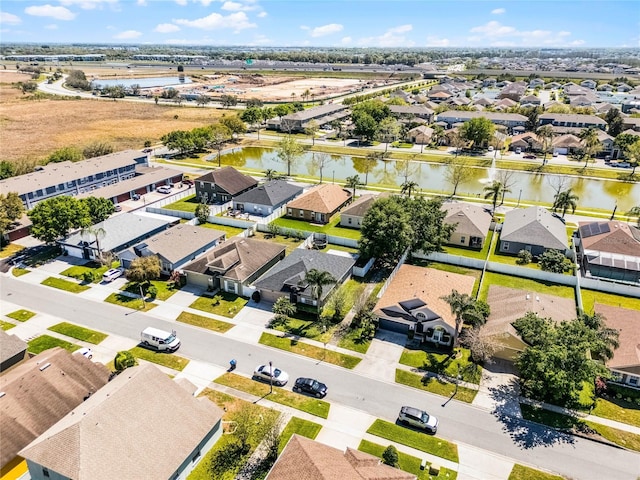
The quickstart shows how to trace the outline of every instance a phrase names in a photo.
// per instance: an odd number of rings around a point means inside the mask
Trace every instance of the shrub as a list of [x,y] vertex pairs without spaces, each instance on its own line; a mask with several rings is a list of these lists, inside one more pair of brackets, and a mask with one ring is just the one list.
[[557,250],[546,250],[540,257],[539,265],[542,270],[554,273],[563,273],[569,269],[568,261],[565,256],[561,251]]
[[384,464],[394,467],[397,467],[399,458],[398,452],[395,446],[389,445],[382,454],[382,459]]
[[525,265],[531,263],[532,259],[532,253],[526,250],[520,250],[518,254],[518,258],[515,262],[520,265]]
[[117,372],[121,372],[125,369],[136,365],[136,359],[130,351],[121,351],[116,354],[114,361],[114,366]]
[[153,285],[152,285],[147,289],[147,293],[153,298],[156,298],[158,291],[157,287]]

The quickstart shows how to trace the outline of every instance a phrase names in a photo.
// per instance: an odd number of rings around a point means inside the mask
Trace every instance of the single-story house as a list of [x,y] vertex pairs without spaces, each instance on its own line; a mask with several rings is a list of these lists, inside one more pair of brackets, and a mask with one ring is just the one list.
[[522,106],[537,106],[541,105],[541,101],[540,98],[534,95],[528,95],[523,97],[522,97],[519,102]]
[[506,98],[518,102],[524,95],[528,86],[526,82],[522,81],[518,81],[505,85],[499,93],[497,98],[502,99]]
[[222,231],[185,224],[180,224],[176,226],[149,238],[142,243],[136,245],[118,254],[121,264],[125,268],[129,268],[132,261],[139,257],[143,257],[155,255],[160,259],[162,266],[161,270],[163,274],[168,275],[222,242],[226,240],[226,233]]
[[487,297],[487,302],[490,306],[491,312],[485,324],[481,330],[483,336],[491,339],[496,348],[493,357],[514,362],[519,353],[523,351],[527,345],[512,325],[516,320],[525,316],[528,312],[532,312],[544,318],[550,318],[556,322],[567,321],[576,318],[577,314],[575,300],[536,292],[510,288],[490,284]]
[[[112,216],[88,229],[77,231],[66,238],[58,241],[59,245],[65,250],[69,256],[91,260],[98,260],[100,253],[117,253],[123,250],[165,230],[170,227],[170,221],[131,213],[121,213]],[[180,223],[177,218],[175,224]]]
[[390,282],[374,308],[374,314],[379,318],[379,328],[405,334],[420,340],[448,346],[452,345],[455,329],[455,318],[452,313],[449,305],[442,297],[450,294],[454,289],[461,293],[471,294],[475,280],[474,277],[428,268],[403,264]]
[[336,120],[342,120],[349,116],[351,112],[348,106],[338,103],[329,103],[317,106],[286,115],[281,118],[278,126],[280,130],[287,132],[303,132],[310,122],[314,121],[320,127],[327,125]]
[[314,223],[329,223],[332,217],[344,206],[351,200],[352,194],[351,192],[339,185],[330,183],[316,185],[303,194],[286,205],[287,211],[286,215],[291,218],[303,220]]
[[0,372],[4,372],[23,361],[29,358],[27,352],[27,343],[17,336],[8,333],[1,329],[0,330]]
[[0,419],[0,466],[4,478],[18,478],[27,471],[27,466],[19,452],[85,400],[100,390],[109,380],[111,372],[104,365],[93,362],[81,355],[74,355],[58,346],[45,351],[15,366],[0,376],[0,392],[3,392]]
[[513,151],[517,148],[521,148],[523,152],[524,151],[541,151],[543,148],[543,143],[541,139],[535,133],[531,132],[526,132],[521,134],[513,136],[509,145],[509,149]]
[[248,287],[256,279],[285,257],[285,247],[279,244],[250,238],[234,237],[216,247],[200,258],[182,267],[182,271],[186,276],[186,283],[206,288],[212,292],[218,289],[245,297],[249,297],[254,290]]
[[195,179],[196,196],[201,202],[204,198],[207,203],[225,203],[230,201],[235,197],[258,186],[258,181],[249,176],[241,173],[232,167],[223,167],[223,168],[209,172]]
[[434,129],[425,125],[421,125],[412,129],[407,132],[407,140],[412,143],[425,145],[431,143],[434,131]]
[[335,448],[297,434],[293,434],[290,439],[267,475],[266,480],[307,480],[315,479],[319,480],[330,479],[357,480],[416,480],[416,476],[393,467],[383,464],[378,457],[347,447],[345,452]]
[[634,388],[640,388],[640,311],[600,304],[596,304],[594,307],[595,312],[604,316],[606,326],[619,332],[619,344],[618,348],[614,350],[613,358],[607,362],[607,366],[613,374],[613,381]]
[[620,221],[605,221],[603,222],[579,222],[578,236],[575,242],[579,260],[585,275],[629,282],[640,282],[640,229],[636,227]]
[[[323,305],[328,295],[350,278],[355,261],[351,256],[336,255],[331,253],[323,253],[316,250],[296,249],[259,278],[253,285],[260,293],[261,298],[269,302],[274,302],[279,298],[285,296],[289,298],[293,304],[306,305],[315,308]],[[327,272],[337,280],[336,284],[324,285],[318,302],[313,298],[311,286],[305,280],[306,274],[313,269]]]
[[537,256],[550,249],[559,250],[564,253],[568,248],[568,239],[565,224],[558,218],[553,216],[549,211],[542,207],[536,206],[527,208],[510,210],[506,213],[500,236],[500,252],[517,255],[522,250],[529,251],[532,255]]
[[591,79],[585,79],[587,80],[583,80],[580,84],[580,86],[593,90],[596,88],[597,84],[597,82]]
[[194,386],[183,379],[178,382],[171,379],[155,366],[149,364],[126,369],[23,449],[20,453],[26,459],[32,480],[44,480],[48,478],[83,480],[140,479],[144,478],[184,480],[222,435],[222,417],[224,412],[206,397],[198,398],[193,396]]
[[445,224],[456,225],[455,229],[447,243],[453,246],[459,246],[482,249],[491,224],[492,216],[483,207],[473,204],[458,202],[445,202],[442,207],[447,212],[443,221]]
[[303,192],[303,188],[289,183],[283,180],[273,180],[249,190],[233,198],[233,208],[242,212],[246,212],[255,215],[269,216],[276,209],[295,198]]
[[360,197],[341,212],[340,222],[340,226],[361,229],[362,221],[367,212],[376,200],[387,195],[381,194],[382,195],[366,194]]

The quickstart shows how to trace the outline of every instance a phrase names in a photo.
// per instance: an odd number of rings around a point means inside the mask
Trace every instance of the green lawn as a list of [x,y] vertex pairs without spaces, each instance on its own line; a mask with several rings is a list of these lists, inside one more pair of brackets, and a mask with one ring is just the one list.
[[67,276],[79,280],[84,280],[83,275],[87,272],[95,272],[95,277],[92,283],[98,283],[102,281],[102,275],[110,268],[115,268],[119,265],[117,264],[110,266],[104,265],[94,262],[89,262],[83,265],[73,266],[61,272],[61,275]]
[[454,462],[459,462],[457,445],[438,437],[433,436],[397,425],[383,420],[377,419],[367,431],[367,433],[401,444],[423,451]]
[[362,339],[363,328],[358,328],[356,329],[350,329],[340,340],[338,344],[339,347],[351,350],[365,355],[371,343],[371,339]]
[[23,322],[28,320],[37,314],[35,313],[25,309],[22,309],[15,311],[5,315],[8,317],[21,322]]
[[492,239],[494,231],[489,231],[481,250],[469,248],[446,245],[443,246],[444,253],[483,260],[487,259],[487,255]]
[[[396,382],[402,384],[423,390],[446,397],[451,397],[455,391],[455,384],[447,382],[443,382],[433,377],[429,377],[424,375],[412,373],[401,369],[396,369]],[[477,390],[470,389],[459,385],[457,392],[453,398],[471,404],[477,393]]]
[[289,319],[285,325],[276,325],[271,328],[294,335],[319,341],[325,343],[331,339],[336,327],[333,326],[324,331],[319,326],[314,314],[306,314],[306,312],[296,312],[296,318],[289,317]]
[[[357,300],[362,294],[366,287],[366,283],[361,279],[351,278],[339,287],[339,289],[335,292],[340,295],[344,295],[345,301],[344,309],[343,310],[345,315],[351,310]],[[326,316],[333,317],[335,312],[329,300],[323,309],[323,315]],[[344,316],[339,319],[342,320]]]
[[19,252],[25,248],[26,247],[20,246],[22,245],[14,244],[10,243],[5,245],[0,248],[0,258],[6,258],[11,256]]
[[139,347],[135,347],[129,350],[135,358],[144,360],[164,366],[176,370],[181,371],[189,364],[189,360],[180,356],[163,352],[158,352]]
[[274,402],[291,407],[322,418],[327,418],[329,412],[330,404],[326,401],[299,394],[274,386],[271,394],[269,384],[231,373],[226,373],[215,379],[214,382],[223,385],[252,394],[258,397],[265,397]]
[[[142,310],[142,301],[140,297],[133,297],[119,293],[112,293],[103,301],[109,303],[129,308],[138,310]],[[144,303],[145,307],[144,310],[149,310],[157,306],[157,304],[153,303],[148,299]]]
[[640,310],[640,298],[636,298],[596,291],[585,289],[581,289],[584,310],[587,312],[593,312],[594,306],[597,303],[616,307],[620,307],[632,310]]
[[593,409],[590,413],[593,415],[640,427],[640,406],[638,403],[626,401],[624,397],[619,399],[614,397],[615,398],[597,398],[595,407]]
[[229,318],[233,318],[247,303],[248,299],[237,295],[225,292],[219,292],[214,298],[201,296],[189,306],[189,307],[210,313],[215,314]]
[[187,312],[183,312],[175,319],[179,322],[185,323],[207,329],[217,332],[224,333],[233,327],[234,324],[229,323],[207,317]]
[[339,226],[340,220],[340,215],[335,215],[327,225],[320,225],[312,224],[308,222],[299,220],[281,217],[273,221],[272,223],[282,228],[286,228],[295,231],[302,231],[318,233],[324,233],[328,235],[352,239],[359,240],[361,235],[360,230],[341,227]]
[[259,343],[272,347],[309,357],[340,366],[345,368],[352,369],[362,360],[357,357],[325,349],[294,340],[290,338],[285,338],[266,333],[263,333],[260,338]]
[[0,329],[5,330],[3,331],[9,330],[15,327],[16,327],[16,325],[12,323],[0,320]]
[[15,266],[12,270],[12,275],[16,277],[19,277],[26,274],[30,273],[30,270],[22,268],[16,267]]
[[[157,294],[155,299],[162,300],[166,300],[171,297],[174,293],[180,289],[179,285],[177,286],[172,282],[163,281],[159,280],[153,280],[149,282],[157,289]],[[135,295],[140,295],[140,285],[136,282],[129,282],[121,288],[122,291],[126,291]]]
[[322,428],[322,425],[303,419],[294,416],[290,419],[280,436],[280,442],[278,452],[280,454],[293,434],[297,434],[306,438],[315,439]]
[[239,234],[243,232],[244,229],[236,227],[212,223],[206,223],[204,224],[198,224],[199,227],[207,228],[220,231],[225,232],[228,239]]
[[108,337],[108,335],[100,332],[65,322],[63,322],[47,328],[48,330],[74,338],[83,341],[93,344],[98,344]]
[[509,480],[564,480],[564,477],[548,473],[542,471],[518,464],[515,464],[508,479]]
[[41,335],[32,340],[28,342],[28,351],[34,354],[38,354],[46,350],[56,347],[60,347],[71,352],[72,352],[80,348],[79,346],[69,342],[47,335]]
[[424,347],[423,349],[419,349],[413,350],[405,348],[399,361],[402,364],[455,378],[460,374],[465,382],[479,384],[481,377],[481,367],[473,363],[470,359],[470,351],[465,348],[460,348],[458,356],[454,359],[447,353]]
[[339,245],[333,244],[328,244],[325,250],[325,251],[332,250],[336,250],[350,253],[354,254],[358,254],[360,250],[356,248]]
[[163,207],[164,209],[195,213],[196,208],[199,203],[195,194],[184,198],[174,203],[168,204]]
[[486,272],[484,278],[481,290],[479,294],[478,299],[486,301],[488,290],[490,285],[498,285],[510,288],[524,290],[530,290],[535,292],[567,298],[575,299],[575,291],[573,287],[566,286],[553,283],[540,281],[490,272]]
[[77,283],[54,277],[50,277],[41,282],[41,284],[55,288],[73,293],[79,293],[88,290],[90,287],[83,285],[77,284]]
[[258,239],[272,242],[280,244],[284,246],[286,255],[290,254],[294,250],[304,241],[298,238],[290,237],[286,237],[281,235],[273,236],[267,233],[261,232],[257,232],[254,238]]
[[[421,469],[421,459],[398,451],[398,467],[399,469],[412,474],[416,476],[418,480],[455,480],[458,472],[444,468],[441,468],[438,476],[429,475],[429,468]],[[366,440],[362,440],[357,449],[375,456],[381,458],[384,451],[387,447]],[[427,465],[431,465],[431,462],[427,462]]]

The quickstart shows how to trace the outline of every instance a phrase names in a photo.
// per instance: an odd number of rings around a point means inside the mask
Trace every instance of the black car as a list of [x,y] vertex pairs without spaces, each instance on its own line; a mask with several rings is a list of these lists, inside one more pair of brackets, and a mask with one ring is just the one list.
[[327,393],[327,386],[323,383],[320,382],[314,379],[301,377],[301,378],[296,379],[293,389],[294,392],[307,393],[315,396],[319,398],[324,397]]

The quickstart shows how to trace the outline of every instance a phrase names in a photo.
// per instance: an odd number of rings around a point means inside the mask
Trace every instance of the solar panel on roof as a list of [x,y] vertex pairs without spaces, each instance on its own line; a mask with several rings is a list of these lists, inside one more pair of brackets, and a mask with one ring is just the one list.
[[579,228],[580,232],[582,238],[586,238],[604,233],[608,233],[610,230],[609,224],[605,222],[601,223],[595,222],[584,225]]

